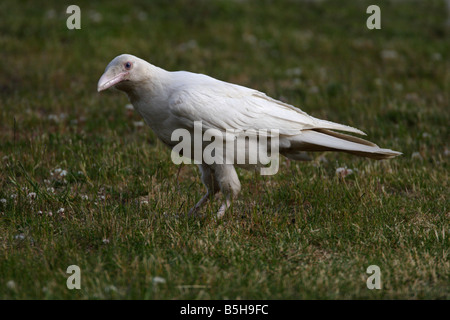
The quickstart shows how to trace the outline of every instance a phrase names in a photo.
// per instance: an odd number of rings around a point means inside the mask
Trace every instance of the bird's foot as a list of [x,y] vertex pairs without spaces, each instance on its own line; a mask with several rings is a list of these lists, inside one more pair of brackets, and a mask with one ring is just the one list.
[[195,218],[199,217],[199,215],[198,211],[199,207],[196,206],[192,207],[189,211],[187,216],[189,217],[187,218]]
[[227,199],[227,200],[223,202],[218,211],[216,214],[216,217],[219,219],[223,218],[227,209],[231,206],[231,202],[230,199]]

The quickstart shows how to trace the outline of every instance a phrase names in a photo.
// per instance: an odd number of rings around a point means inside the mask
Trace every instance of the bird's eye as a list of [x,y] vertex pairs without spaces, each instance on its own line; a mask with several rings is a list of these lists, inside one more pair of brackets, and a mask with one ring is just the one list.
[[126,70],[130,70],[132,66],[132,63],[130,62],[126,62],[124,65],[124,66]]

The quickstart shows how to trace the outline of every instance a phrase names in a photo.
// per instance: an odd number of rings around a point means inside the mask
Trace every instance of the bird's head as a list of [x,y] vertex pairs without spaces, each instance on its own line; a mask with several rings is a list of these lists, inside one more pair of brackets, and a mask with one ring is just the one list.
[[107,66],[103,74],[98,82],[98,92],[105,90],[111,87],[114,87],[123,91],[128,91],[140,82],[148,79],[146,67],[147,62],[139,58],[129,54],[122,54],[113,59]]

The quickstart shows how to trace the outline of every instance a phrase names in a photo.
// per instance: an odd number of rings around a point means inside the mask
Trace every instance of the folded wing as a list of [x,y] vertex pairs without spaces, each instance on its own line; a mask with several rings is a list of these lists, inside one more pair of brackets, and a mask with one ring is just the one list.
[[303,160],[304,156],[301,151],[341,151],[376,159],[382,159],[394,157],[402,153],[386,149],[382,149],[370,142],[353,136],[335,132],[330,130],[336,130],[366,135],[361,131],[352,127],[315,118],[295,107],[269,97],[263,93],[244,87],[223,82],[203,75],[201,79],[180,87],[172,95],[169,103],[172,114],[180,120],[187,127],[195,121],[201,121],[204,129],[214,128],[222,131],[231,130],[279,130],[280,138],[280,152],[289,158]]

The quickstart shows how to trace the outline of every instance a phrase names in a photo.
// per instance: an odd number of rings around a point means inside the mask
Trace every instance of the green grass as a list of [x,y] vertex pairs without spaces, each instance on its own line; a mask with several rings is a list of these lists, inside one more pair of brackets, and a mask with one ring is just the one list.
[[[135,1],[131,3],[77,1],[82,13],[82,30],[66,30],[67,5],[54,0],[38,6],[34,1],[2,1],[0,5],[0,41],[2,61],[0,68],[0,198],[7,202],[0,202],[0,299],[351,299],[450,299],[448,168],[449,142],[450,40],[444,1],[379,1],[382,15],[382,30],[366,29],[366,9],[371,1]],[[132,53],[168,70],[189,70],[258,89],[273,97],[288,101],[314,116],[358,127],[368,133],[368,138],[383,147],[403,151],[403,156],[383,163],[341,154],[314,154],[315,161],[307,163],[282,161],[277,176],[257,177],[247,171],[239,171],[243,192],[231,211],[219,222],[211,217],[195,220],[182,217],[205,191],[195,166],[176,167],[170,160],[170,153],[147,127],[136,125],[140,116],[126,109],[127,97],[119,92],[96,93],[96,84],[107,63],[119,53]],[[381,268],[382,290],[366,289],[367,266],[375,264]],[[81,268],[81,290],[66,289],[67,267],[74,264]],[[336,175],[336,168],[345,166],[355,171],[344,179]],[[218,201],[210,203],[202,212],[211,214],[220,206]],[[153,283],[155,277],[163,277],[166,283]],[[64,177],[56,168],[67,172]]]

